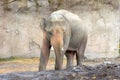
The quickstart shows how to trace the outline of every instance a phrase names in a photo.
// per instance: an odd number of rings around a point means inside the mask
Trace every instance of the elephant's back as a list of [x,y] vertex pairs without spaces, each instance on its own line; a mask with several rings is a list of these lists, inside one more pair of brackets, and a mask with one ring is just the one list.
[[[66,19],[69,23],[71,26],[71,28],[75,29],[75,28],[79,30],[81,27],[81,30],[85,30],[85,28],[86,27],[82,26],[82,22],[81,18],[77,15],[73,13],[66,10],[59,10],[54,12],[49,16],[51,17],[55,20],[58,21],[62,20],[60,18],[66,18]],[[63,16],[64,16],[65,17],[63,17]]]
[[64,9],[60,10],[59,10],[52,13],[51,16],[54,15],[56,15],[57,18],[58,15],[62,15],[66,17],[66,20],[67,18],[70,22],[73,21],[81,21],[80,17],[78,15],[74,14],[73,13],[66,10],[62,10]]

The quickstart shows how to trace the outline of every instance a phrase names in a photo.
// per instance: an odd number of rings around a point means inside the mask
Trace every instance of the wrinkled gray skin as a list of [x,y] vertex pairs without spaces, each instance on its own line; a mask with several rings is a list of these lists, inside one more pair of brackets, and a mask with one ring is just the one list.
[[67,68],[68,68],[74,65],[73,64],[74,55],[76,55],[77,65],[81,65],[81,62],[84,56],[84,53],[87,41],[87,32],[85,27],[81,25],[81,19],[76,15],[68,11],[64,10],[60,10],[53,12],[50,16],[45,19],[43,19],[43,26],[41,28],[43,32],[43,44],[41,48],[41,53],[40,62],[39,71],[44,70],[45,70],[48,62],[50,51],[51,46],[53,46],[55,53],[56,57],[55,64],[55,70],[60,70],[62,69],[63,59],[63,55],[65,54],[67,58]]

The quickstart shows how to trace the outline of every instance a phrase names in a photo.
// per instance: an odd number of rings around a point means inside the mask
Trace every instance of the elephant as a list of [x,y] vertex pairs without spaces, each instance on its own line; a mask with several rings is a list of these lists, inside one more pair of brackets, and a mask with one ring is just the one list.
[[81,62],[83,60],[84,56],[85,49],[87,44],[88,35],[86,27],[82,25],[81,18],[75,14],[66,10],[62,10],[64,9],[56,11],[52,13],[47,17],[43,19],[41,27],[43,34],[43,42],[41,48],[41,54],[40,58],[39,71],[46,70],[46,68],[48,61],[50,53],[50,52],[51,47],[53,47],[55,54],[56,59],[55,60],[55,70],[60,70],[62,69],[63,61],[63,56],[65,55],[67,59],[67,65],[66,63],[67,68],[69,68],[73,66],[74,55],[76,55],[76,61],[78,66],[81,65],[82,65]]

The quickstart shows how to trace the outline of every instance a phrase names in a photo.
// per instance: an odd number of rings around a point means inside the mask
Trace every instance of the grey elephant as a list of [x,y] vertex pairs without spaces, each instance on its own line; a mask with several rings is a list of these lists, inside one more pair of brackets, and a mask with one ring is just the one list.
[[39,71],[44,70],[45,70],[47,65],[50,53],[51,46],[53,46],[56,58],[55,61],[55,70],[60,70],[62,69],[63,59],[64,54],[66,55],[67,59],[67,68],[68,68],[74,65],[73,64],[74,55],[76,55],[76,59],[77,65],[81,65],[81,62],[84,56],[84,52],[86,47],[87,41],[88,36],[86,28],[83,25],[82,27],[81,19],[76,15],[66,10],[59,10],[52,13],[46,18],[43,19],[43,26],[42,24],[41,28],[43,32],[43,43],[41,49],[41,55],[40,60]]

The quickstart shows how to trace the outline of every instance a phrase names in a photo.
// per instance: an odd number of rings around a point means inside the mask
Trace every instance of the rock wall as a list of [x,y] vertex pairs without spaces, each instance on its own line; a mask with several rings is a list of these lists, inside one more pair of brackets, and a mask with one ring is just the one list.
[[86,51],[86,56],[90,58],[102,58],[100,57],[107,58],[115,57],[119,56],[118,52],[119,36],[120,32],[119,28],[120,23],[118,22],[120,22],[120,18],[119,14],[120,14],[118,10],[111,9],[108,7],[104,7],[99,10],[95,11],[87,11],[83,12],[81,11],[78,13],[77,13],[82,19],[82,24],[88,28],[89,37],[88,40],[88,45]]
[[38,57],[39,54],[40,56],[40,46],[42,37],[42,33],[39,26],[40,25],[40,21],[39,17],[35,16],[20,14],[13,14],[9,13],[6,15],[1,17],[0,20],[0,57],[3,58],[8,58],[13,56],[16,57]]
[[[14,9],[13,10],[13,11],[5,13],[3,12],[1,6],[0,9],[0,52],[0,58],[19,57],[39,57],[40,53],[40,48],[42,37],[42,32],[39,26],[40,26],[40,24],[42,17],[47,16],[50,12],[48,6],[45,6],[42,8],[40,8],[40,12],[33,12],[31,8],[30,11],[23,13],[16,12],[16,8]],[[120,12],[120,8],[118,6],[117,8],[112,5],[108,4],[103,5],[97,8],[94,8],[89,5],[77,5],[76,3],[76,6],[70,8],[69,10],[74,13],[78,14],[82,20],[82,25],[87,27],[88,29],[89,37],[85,56],[92,59],[95,58],[111,58],[117,57],[119,56],[118,49],[120,29],[120,15],[119,17]],[[49,4],[44,2],[44,6],[46,4],[48,5]]]

